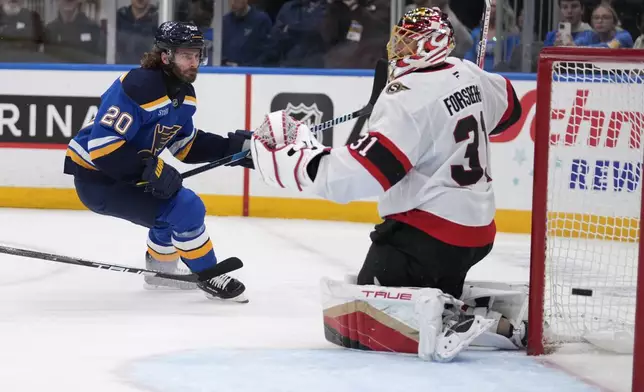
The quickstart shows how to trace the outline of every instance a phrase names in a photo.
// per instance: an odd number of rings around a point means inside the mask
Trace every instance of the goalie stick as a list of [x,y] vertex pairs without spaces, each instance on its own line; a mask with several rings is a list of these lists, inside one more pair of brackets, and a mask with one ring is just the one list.
[[[194,282],[198,282],[198,278],[196,274],[182,275],[165,273],[151,270],[113,264],[104,263],[91,261],[78,258],[36,251],[5,246],[0,246],[0,253],[24,257],[76,265],[118,272],[123,272],[168,279],[177,281]],[[244,266],[241,260],[235,257],[232,257],[218,262],[212,270],[214,274],[211,276],[216,276],[231,272]]]
[[489,27],[491,11],[491,0],[485,0],[484,7],[484,12],[482,20],[481,33],[479,44],[479,48],[477,55],[477,65],[482,69],[484,69],[485,58],[486,54],[487,36],[489,31]]
[[[380,59],[376,64],[374,76],[374,81],[372,87],[372,93],[367,105],[356,111],[311,127],[311,131],[317,136],[317,133],[333,127],[334,126],[351,120],[357,118],[371,114],[374,106],[381,92],[384,88],[387,82],[388,65],[387,61]],[[185,172],[180,175],[184,179],[214,168],[236,162],[245,158],[250,154],[250,150],[246,150],[220,159],[207,164]],[[143,185],[142,182],[136,185]]]

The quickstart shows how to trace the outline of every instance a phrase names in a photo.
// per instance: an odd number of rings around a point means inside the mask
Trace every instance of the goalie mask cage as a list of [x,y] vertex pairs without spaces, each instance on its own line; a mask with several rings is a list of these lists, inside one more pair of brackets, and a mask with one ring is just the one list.
[[634,354],[633,371],[632,389],[644,392],[644,269],[638,267],[644,257],[640,226],[644,213],[642,206],[642,166],[644,150],[644,50],[547,47],[541,52],[538,64],[532,223],[528,355],[549,354],[568,342],[589,343],[609,351]]

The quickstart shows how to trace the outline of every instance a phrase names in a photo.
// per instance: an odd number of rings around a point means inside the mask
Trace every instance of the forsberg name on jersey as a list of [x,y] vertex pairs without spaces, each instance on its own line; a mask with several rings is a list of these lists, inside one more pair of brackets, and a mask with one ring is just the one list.
[[448,111],[450,116],[452,116],[457,113],[469,106],[482,101],[481,94],[478,85],[471,85],[460,90],[454,93],[443,100],[444,104]]

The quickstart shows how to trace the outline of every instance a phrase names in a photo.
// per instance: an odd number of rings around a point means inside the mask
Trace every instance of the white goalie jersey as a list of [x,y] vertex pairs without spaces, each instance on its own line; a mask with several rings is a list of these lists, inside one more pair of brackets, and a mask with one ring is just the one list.
[[490,166],[489,136],[504,131],[520,117],[521,111],[517,97],[509,81],[500,75],[485,72],[470,62],[450,57],[443,65],[436,68],[418,70],[390,81],[381,94],[373,110],[367,130],[359,140],[345,147],[332,149],[330,154],[321,160],[317,175],[310,190],[322,197],[341,203],[373,196],[379,196],[378,209],[381,217],[401,221],[420,229],[437,239],[456,246],[471,247],[483,246],[493,242],[496,231],[494,222],[495,204]]

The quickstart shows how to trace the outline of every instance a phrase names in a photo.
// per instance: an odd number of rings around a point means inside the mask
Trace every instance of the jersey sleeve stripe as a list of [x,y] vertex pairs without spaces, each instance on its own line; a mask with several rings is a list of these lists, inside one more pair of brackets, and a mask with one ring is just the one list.
[[507,107],[501,118],[501,119],[494,129],[488,134],[493,135],[503,132],[513,124],[520,118],[522,110],[520,103],[512,85],[510,81],[506,79]]
[[350,153],[381,185],[385,191],[397,183],[405,176],[412,166],[409,160],[403,152],[392,142],[383,135],[377,132],[370,132],[368,137],[356,148],[348,147]]
[[195,106],[197,105],[197,101],[195,97],[191,96],[185,96],[184,100],[184,104]]
[[68,148],[66,154],[72,161],[83,168],[96,171],[97,169],[93,166],[91,165],[79,156],[75,151],[70,148]]
[[89,140],[88,143],[88,148],[91,150],[98,148],[104,145],[118,140],[123,140],[117,136],[105,136],[107,137],[103,137]]
[[378,166],[365,157],[361,156],[357,151],[349,148],[349,153],[378,181],[385,191],[389,189],[392,185],[388,178],[381,172]]
[[513,98],[515,94],[512,86],[510,80],[506,79],[507,104],[508,104],[507,108],[498,124],[500,124],[505,123],[510,117],[514,110],[514,100]]
[[188,154],[192,146],[197,134],[197,129],[193,128],[192,132],[187,136],[174,142],[168,149],[177,159],[183,161]]
[[178,160],[183,161],[189,153],[195,139],[193,137],[189,142],[184,148],[179,150],[176,154],[173,154]]
[[69,143],[69,149],[71,149],[77,155],[86,162],[91,165],[93,165],[89,154],[76,140],[72,139]]
[[403,167],[406,174],[413,167],[407,156],[389,139],[385,136],[377,132],[370,132],[371,135],[377,136],[379,141],[397,160]]
[[189,144],[195,137],[197,132],[196,133],[196,128],[193,128],[190,134],[185,137],[178,139],[171,144],[168,148],[173,155],[177,154],[180,150]]
[[106,145],[106,146],[90,151],[89,155],[92,160],[94,160],[109,154],[116,150],[120,147],[125,144],[125,140],[120,140],[120,141]]
[[171,102],[168,96],[166,95],[156,100],[140,105],[141,107],[142,108],[149,112],[149,111],[153,111],[171,103]]

